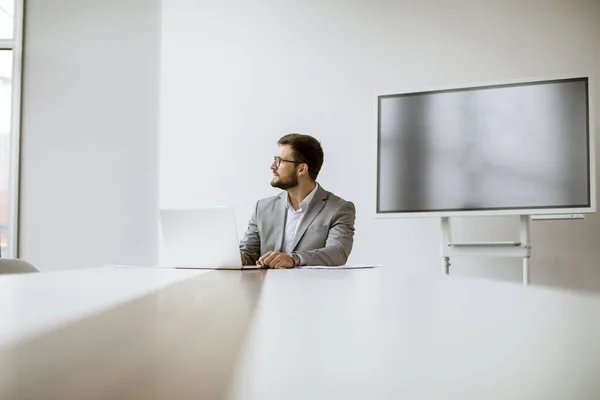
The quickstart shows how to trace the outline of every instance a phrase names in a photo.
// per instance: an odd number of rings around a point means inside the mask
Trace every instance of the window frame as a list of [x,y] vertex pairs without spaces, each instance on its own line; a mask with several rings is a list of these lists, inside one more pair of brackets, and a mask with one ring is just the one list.
[[7,239],[7,250],[6,254],[1,254],[1,258],[17,258],[19,254],[19,209],[20,163],[21,121],[21,102],[22,84],[24,5],[25,0],[14,0],[14,4],[13,39],[0,39],[0,51],[12,51],[11,105],[11,117],[9,137],[9,184],[8,191],[9,201]]

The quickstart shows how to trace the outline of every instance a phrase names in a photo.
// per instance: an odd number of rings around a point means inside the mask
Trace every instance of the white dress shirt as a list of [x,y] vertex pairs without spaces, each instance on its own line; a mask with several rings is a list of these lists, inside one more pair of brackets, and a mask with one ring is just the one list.
[[292,245],[301,222],[310,204],[311,203],[318,188],[318,184],[316,184],[315,188],[300,202],[298,210],[294,210],[287,195],[287,211],[285,227],[283,252],[290,254],[293,250]]

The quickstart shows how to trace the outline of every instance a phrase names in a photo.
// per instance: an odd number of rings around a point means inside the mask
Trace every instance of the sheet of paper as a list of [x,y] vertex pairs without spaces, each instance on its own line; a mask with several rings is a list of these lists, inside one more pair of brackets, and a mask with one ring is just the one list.
[[322,269],[329,270],[350,269],[360,269],[371,268],[380,267],[380,265],[364,264],[347,264],[349,265],[337,266],[302,266],[297,268],[300,269]]

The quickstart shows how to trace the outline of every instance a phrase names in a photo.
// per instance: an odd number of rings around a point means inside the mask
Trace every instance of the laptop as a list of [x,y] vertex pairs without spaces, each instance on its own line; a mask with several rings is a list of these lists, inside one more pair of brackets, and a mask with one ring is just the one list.
[[235,215],[233,206],[216,206],[190,209],[163,209],[159,210],[161,241],[162,246],[160,266],[179,268],[220,269],[256,269],[262,267],[254,265],[242,266]]

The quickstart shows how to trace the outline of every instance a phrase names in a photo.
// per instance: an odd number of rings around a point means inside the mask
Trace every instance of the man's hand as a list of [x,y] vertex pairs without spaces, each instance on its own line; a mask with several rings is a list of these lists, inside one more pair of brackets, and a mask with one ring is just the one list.
[[280,269],[281,268],[292,268],[296,265],[293,259],[289,254],[283,253],[270,251],[265,254],[258,259],[257,264],[268,268]]

